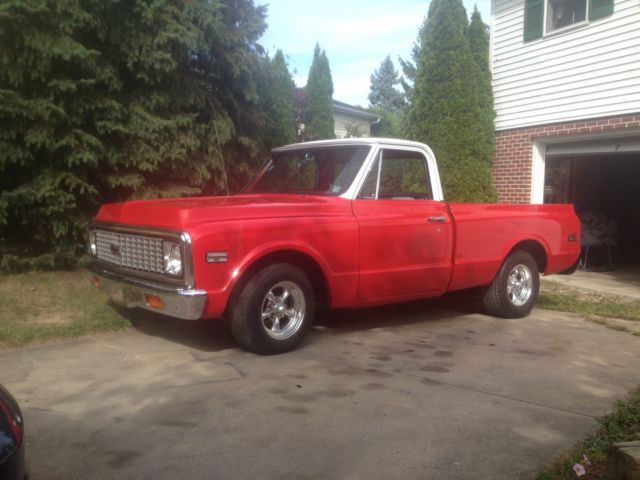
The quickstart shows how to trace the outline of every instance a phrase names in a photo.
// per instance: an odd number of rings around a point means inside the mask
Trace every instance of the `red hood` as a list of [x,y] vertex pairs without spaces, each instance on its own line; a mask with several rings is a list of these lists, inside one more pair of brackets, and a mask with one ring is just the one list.
[[203,222],[261,218],[344,215],[350,211],[350,202],[338,197],[297,195],[276,195],[255,194],[224,197],[203,197],[133,201],[122,203],[107,204],[102,206],[95,220],[100,222],[115,223],[136,226],[158,227],[181,230]]

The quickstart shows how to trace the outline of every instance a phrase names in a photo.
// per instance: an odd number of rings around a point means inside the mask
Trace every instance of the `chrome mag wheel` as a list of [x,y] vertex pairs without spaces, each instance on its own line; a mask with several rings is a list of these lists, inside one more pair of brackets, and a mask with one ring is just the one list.
[[515,306],[523,306],[530,298],[533,291],[533,283],[532,274],[528,267],[522,264],[518,264],[509,273],[507,284],[507,294],[510,302]]
[[270,288],[263,300],[261,310],[261,322],[264,329],[268,336],[276,340],[284,340],[289,338],[296,334],[303,324],[306,312],[306,305],[304,293],[300,286],[290,281],[281,281]]

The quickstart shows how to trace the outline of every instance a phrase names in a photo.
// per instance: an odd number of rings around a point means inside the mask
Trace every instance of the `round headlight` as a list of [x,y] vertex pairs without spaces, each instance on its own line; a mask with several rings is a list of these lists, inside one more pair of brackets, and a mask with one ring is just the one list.
[[172,244],[169,249],[168,253],[165,257],[165,269],[166,273],[177,276],[182,274],[182,263],[180,246],[177,244]]

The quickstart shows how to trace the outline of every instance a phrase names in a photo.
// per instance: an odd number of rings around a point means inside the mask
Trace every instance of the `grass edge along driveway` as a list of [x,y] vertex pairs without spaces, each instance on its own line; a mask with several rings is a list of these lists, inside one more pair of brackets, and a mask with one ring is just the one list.
[[0,276],[0,347],[19,347],[34,343],[39,343],[54,339],[75,337],[100,332],[122,330],[131,326],[131,322],[109,304],[107,294],[94,288],[90,283],[88,274],[81,270],[76,271],[34,272]]

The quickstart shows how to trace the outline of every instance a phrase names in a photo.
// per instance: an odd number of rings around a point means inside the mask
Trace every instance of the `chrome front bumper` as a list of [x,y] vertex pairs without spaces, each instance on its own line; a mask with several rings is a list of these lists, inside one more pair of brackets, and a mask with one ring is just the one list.
[[[130,308],[140,308],[185,320],[196,320],[201,318],[205,307],[207,296],[205,291],[164,285],[126,276],[106,270],[98,265],[93,264],[87,267],[92,283],[98,288],[103,289],[109,293],[111,300],[120,305]],[[157,298],[161,300],[162,309],[158,304]]]

